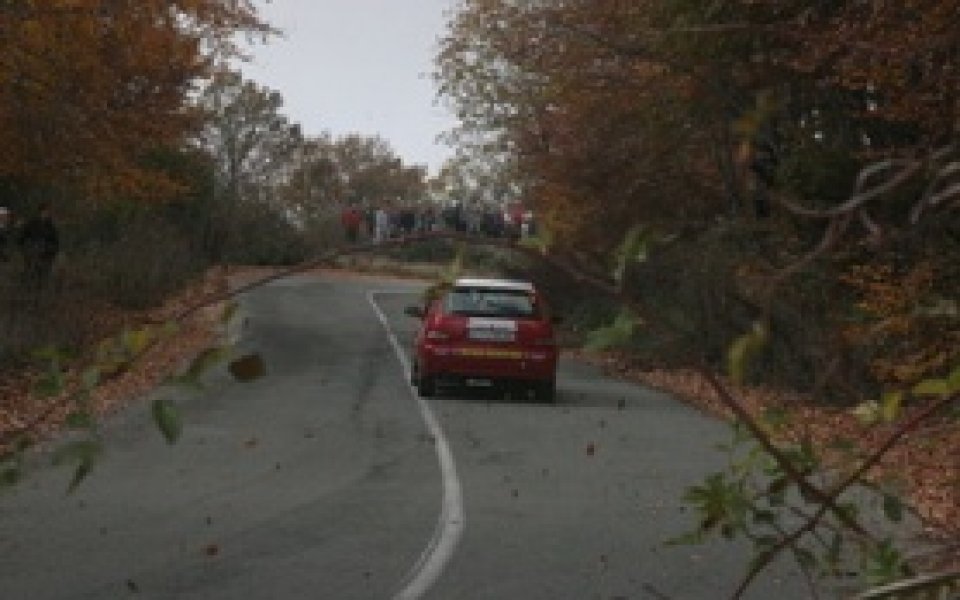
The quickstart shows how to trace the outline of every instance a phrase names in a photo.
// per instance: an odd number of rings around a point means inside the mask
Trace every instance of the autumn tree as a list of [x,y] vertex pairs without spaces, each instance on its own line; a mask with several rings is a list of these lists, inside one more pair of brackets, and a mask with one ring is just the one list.
[[318,223],[338,213],[344,204],[371,206],[388,201],[408,203],[420,201],[426,195],[426,170],[422,166],[405,164],[386,140],[378,136],[367,136],[352,134],[337,138],[327,134],[308,138],[290,174],[287,192],[288,203],[307,221]]
[[13,0],[0,5],[0,145],[5,149],[0,158],[0,178],[25,182],[76,183],[94,190],[152,196],[158,194],[158,180],[138,162],[146,152],[161,146],[179,146],[187,132],[198,126],[200,115],[190,109],[188,99],[197,82],[209,75],[214,66],[238,54],[237,34],[264,35],[270,31],[255,13],[254,2],[217,0],[52,0],[43,2]]
[[[505,153],[520,166],[528,184],[521,189],[551,230],[550,250],[605,272],[624,289],[623,304],[644,316],[644,328],[628,312],[599,332],[632,350],[635,363],[722,369],[730,359],[744,375],[745,354],[757,354],[747,379],[795,387],[878,420],[907,422],[851,481],[857,480],[902,436],[951,400],[948,384],[960,363],[957,256],[960,226],[957,75],[960,6],[953,1],[863,2],[669,0],[665,2],[463,0],[450,22],[437,59],[437,79],[464,124],[454,137],[467,147]],[[788,471],[809,467],[793,461],[807,451],[784,459],[761,425],[751,435],[765,444],[762,453]],[[792,536],[776,536],[756,565],[787,548],[796,551],[801,562],[811,558],[792,545],[818,522]],[[707,508],[729,490],[717,477],[696,492]],[[733,503],[726,525],[736,526],[744,504]],[[707,530],[724,521],[703,513]],[[887,576],[897,576],[898,561],[889,561]],[[837,512],[824,500],[818,514]],[[785,478],[804,489],[800,476]],[[889,552],[883,545],[868,544],[874,551]]]

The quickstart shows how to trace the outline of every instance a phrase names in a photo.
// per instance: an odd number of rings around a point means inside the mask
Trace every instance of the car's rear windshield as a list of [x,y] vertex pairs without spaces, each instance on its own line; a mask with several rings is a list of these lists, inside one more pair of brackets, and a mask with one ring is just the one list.
[[529,291],[519,290],[483,288],[469,288],[456,288],[447,294],[444,303],[444,311],[449,314],[478,317],[531,318],[539,317],[539,309],[533,295]]

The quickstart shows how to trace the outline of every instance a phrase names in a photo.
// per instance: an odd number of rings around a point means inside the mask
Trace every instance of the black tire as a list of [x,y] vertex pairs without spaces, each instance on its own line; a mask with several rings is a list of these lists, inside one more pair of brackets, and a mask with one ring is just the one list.
[[417,389],[420,396],[425,398],[434,397],[437,393],[437,389],[436,378],[432,376],[420,376],[417,380]]
[[535,398],[537,402],[546,403],[554,403],[556,399],[556,385],[555,380],[550,380],[546,381],[538,382],[534,388]]

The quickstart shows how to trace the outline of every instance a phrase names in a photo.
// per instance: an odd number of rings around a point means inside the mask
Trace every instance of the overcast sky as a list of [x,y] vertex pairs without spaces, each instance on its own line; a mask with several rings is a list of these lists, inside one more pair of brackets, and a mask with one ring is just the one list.
[[455,0],[273,0],[269,3],[261,0],[261,14],[267,21],[285,32],[285,37],[251,49],[255,61],[242,67],[246,77],[281,92],[286,102],[285,112],[292,121],[300,123],[308,135],[329,131],[336,136],[355,132],[367,135],[381,134],[407,163],[427,164],[434,174],[445,158],[453,153],[449,148],[434,141],[438,134],[454,125],[452,113],[436,104],[435,86],[429,76],[438,38],[443,32],[446,13]]

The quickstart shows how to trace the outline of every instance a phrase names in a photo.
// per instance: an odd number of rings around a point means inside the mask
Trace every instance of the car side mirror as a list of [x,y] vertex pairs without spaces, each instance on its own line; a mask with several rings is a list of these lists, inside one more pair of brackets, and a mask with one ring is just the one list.
[[412,305],[413,306],[408,306],[404,309],[404,313],[408,316],[421,319],[425,317],[425,312],[424,308],[420,306]]

